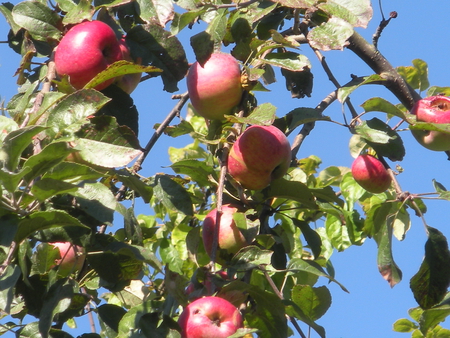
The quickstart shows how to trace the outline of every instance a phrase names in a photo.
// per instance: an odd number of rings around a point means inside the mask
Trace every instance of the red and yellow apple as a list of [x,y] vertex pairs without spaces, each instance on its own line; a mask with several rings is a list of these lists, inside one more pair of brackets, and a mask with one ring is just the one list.
[[[450,123],[450,98],[445,96],[433,96],[419,100],[416,102],[411,111],[416,117],[418,122],[435,123],[435,124]],[[436,151],[445,151],[450,150],[450,134],[438,131],[422,130],[412,130],[412,134],[421,145],[428,149]]]
[[67,276],[72,273],[76,273],[82,269],[86,256],[84,248],[69,242],[51,242],[50,245],[59,250],[59,254],[60,258],[55,260],[55,266],[58,266],[58,273],[63,276]]
[[225,114],[231,114],[234,107],[238,105],[242,97],[241,74],[239,65],[235,58],[229,54],[221,53],[213,53],[203,66],[200,63],[196,62],[191,66],[187,75],[187,87],[192,106],[194,107],[198,114],[207,119],[212,119],[223,120]]
[[[72,27],[63,37],[56,49],[55,54],[55,66],[57,74],[61,76],[67,75],[72,86],[77,89],[82,88],[99,73],[107,68],[110,64],[123,59],[122,49],[114,31],[109,25],[100,21],[86,21]],[[97,86],[96,90],[102,90],[114,82],[114,79],[110,79]]]
[[244,236],[237,226],[233,218],[234,214],[239,211],[238,207],[228,204],[222,205],[222,212],[219,223],[217,225],[217,209],[213,209],[208,213],[203,222],[202,235],[204,246],[207,253],[211,256],[216,226],[219,226],[218,233],[218,247],[216,261],[220,263],[230,258],[242,248],[249,244]]
[[354,161],[352,165],[351,170],[353,177],[358,184],[365,189],[370,192],[375,193],[381,193],[390,187],[391,183],[391,178],[387,170],[384,166],[380,160],[373,156],[368,154],[364,154],[358,156]]
[[227,167],[230,175],[245,188],[255,190],[266,188],[274,179],[280,178],[285,175],[289,167],[291,160],[291,150],[289,142],[285,135],[281,130],[274,126],[259,126],[255,125],[246,129],[237,139],[230,150]]
[[223,298],[217,297],[206,297],[195,300],[184,309],[179,318],[178,323],[181,329],[181,338],[226,338],[233,334],[243,326],[242,316],[239,310],[232,304]]

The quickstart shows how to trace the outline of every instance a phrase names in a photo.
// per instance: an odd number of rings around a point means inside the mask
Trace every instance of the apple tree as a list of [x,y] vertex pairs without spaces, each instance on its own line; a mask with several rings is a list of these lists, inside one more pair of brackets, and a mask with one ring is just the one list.
[[[419,143],[432,150],[450,152],[448,117],[450,88],[429,86],[425,61],[415,59],[412,66],[394,68],[377,48],[382,31],[396,15],[383,19],[371,42],[357,32],[366,27],[374,14],[370,0],[296,0],[262,1],[139,0],[53,1],[31,0],[0,5],[2,15],[11,28],[5,36],[11,53],[21,56],[15,77],[19,92],[6,103],[0,121],[0,297],[1,333],[27,337],[69,337],[77,322],[97,321],[101,329],[84,333],[81,337],[206,337],[199,333],[214,332],[207,337],[288,337],[307,337],[307,331],[324,338],[327,330],[316,322],[331,306],[331,291],[319,282],[326,280],[347,291],[334,274],[331,254],[374,240],[378,246],[378,271],[391,287],[402,281],[402,273],[392,254],[392,241],[405,238],[413,217],[421,221],[427,234],[423,263],[409,283],[418,307],[410,312],[412,319],[401,319],[393,324],[396,332],[412,332],[412,337],[450,337],[450,331],[439,326],[449,313],[447,289],[450,283],[450,251],[442,231],[425,223],[426,206],[421,194],[402,191],[395,166],[403,160],[407,146],[402,139],[399,126],[412,132]],[[298,152],[318,123],[335,122],[347,131],[352,157],[375,159],[358,167],[356,174],[338,164],[319,170],[320,159],[313,156],[302,158]],[[138,110],[130,95],[136,85],[143,86],[158,80],[160,91],[173,93],[174,107],[151,131],[139,124]],[[336,88],[315,105],[281,112],[273,104],[259,101],[272,86],[285,86],[292,100],[310,96],[319,83],[314,83],[314,72],[324,72]],[[340,85],[324,58],[324,52],[341,49],[354,54],[373,71],[368,76],[353,76],[349,82]],[[163,173],[141,174],[147,163],[160,160],[151,152],[161,136],[189,140],[184,147],[169,149],[171,166]],[[365,85],[380,86],[396,100],[368,96],[362,104],[363,112],[359,114],[352,103],[351,95]],[[78,44],[79,36],[70,37],[71,29],[87,22],[103,23],[82,31],[89,38]],[[340,120],[326,113],[332,103],[346,106]],[[440,199],[450,198],[444,186],[436,181],[434,196]],[[198,298],[205,304],[188,315],[181,313]],[[136,203],[147,204],[147,213],[136,213]],[[227,329],[218,333],[208,326],[223,326],[230,316]],[[205,314],[195,322],[205,327],[194,329],[193,315]],[[224,300],[233,307],[228,313],[219,303]],[[80,74],[89,78],[80,85],[75,79]],[[178,89],[188,78],[186,94]],[[187,54],[195,55],[195,64],[189,64]],[[309,49],[319,62],[304,55]],[[276,82],[274,74],[280,73],[284,82]],[[211,307],[218,311],[213,318],[209,317]],[[351,75],[352,64],[345,65]]]

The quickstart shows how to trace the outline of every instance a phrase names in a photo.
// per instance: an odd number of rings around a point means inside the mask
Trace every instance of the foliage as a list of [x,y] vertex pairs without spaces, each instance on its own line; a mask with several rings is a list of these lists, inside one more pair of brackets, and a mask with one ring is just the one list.
[[[392,241],[405,239],[413,215],[423,217],[426,207],[421,194],[404,193],[396,184],[382,194],[370,194],[356,183],[347,168],[332,166],[319,171],[319,157],[297,158],[298,149],[318,121],[336,122],[324,113],[333,100],[348,104],[349,115],[342,126],[348,129],[352,155],[370,151],[384,161],[402,161],[406,147],[396,127],[403,120],[414,129],[415,119],[407,112],[420,97],[416,91],[450,92],[449,88],[429,87],[426,62],[414,59],[413,65],[396,69],[354,31],[356,27],[366,27],[373,14],[370,0],[299,0],[233,2],[188,0],[86,1],[56,0],[54,5],[39,1],[0,4],[0,10],[11,27],[7,37],[10,48],[22,56],[16,76],[20,91],[6,105],[6,114],[0,117],[0,263],[0,316],[12,319],[0,327],[0,334],[13,331],[25,337],[72,337],[62,330],[63,324],[73,325],[77,317],[97,314],[102,334],[90,334],[85,337],[181,337],[176,321],[182,309],[194,296],[209,293],[203,283],[217,270],[226,271],[228,278],[213,278],[217,294],[243,309],[245,329],[236,336],[287,337],[295,331],[305,337],[298,320],[324,338],[326,330],[315,322],[331,307],[331,294],[326,285],[317,285],[321,277],[346,289],[335,277],[331,259],[334,250],[342,251],[373,238],[378,246],[377,262],[380,273],[393,288],[403,277],[392,255]],[[187,94],[177,94],[178,103],[144,148],[138,143],[138,112],[129,95],[112,85],[101,92],[91,89],[99,82],[118,75],[146,71],[145,79],[161,77],[162,90],[175,93],[189,68],[184,48],[192,48],[199,62],[223,47],[241,62],[247,91],[235,114],[224,121],[206,121],[189,106],[187,117],[177,124],[169,125],[188,100]],[[55,78],[52,52],[70,25],[95,18],[109,23],[129,44],[133,58],[140,61],[140,66],[121,61],[101,73],[85,88],[74,92],[66,80]],[[243,190],[232,178],[223,175],[227,152],[237,135],[249,124],[275,125],[288,135],[297,133],[292,146],[294,157],[288,173],[261,191]],[[354,79],[326,97],[317,107],[299,107],[280,117],[275,116],[276,107],[268,103],[258,105],[255,94],[273,82],[273,68],[279,67],[294,98],[309,96],[314,88],[310,60],[299,51],[309,47],[320,55],[321,51],[351,49],[375,71],[373,75]],[[409,311],[414,322],[404,318],[393,324],[396,332],[412,332],[412,337],[445,337],[449,332],[438,325],[448,316],[449,252],[446,238],[436,229],[424,224],[428,235],[424,262],[411,281],[411,289],[420,307]],[[221,266],[206,254],[201,238],[201,223],[208,211],[227,202],[241,203],[246,211],[235,217],[241,230],[254,233],[254,241]],[[169,150],[173,173],[142,177],[138,173],[162,131],[173,137],[189,135],[193,142],[182,148]],[[88,250],[84,269],[64,278],[59,275],[48,242],[69,241]],[[358,117],[348,99],[355,90],[368,84],[384,86],[396,96],[398,103],[375,97],[363,103],[364,114]],[[189,47],[176,36],[198,22],[203,22],[205,30],[192,36]],[[152,208],[148,215],[135,215],[132,202],[140,198]],[[450,199],[445,187],[435,181],[436,198]],[[430,124],[419,124],[420,129],[445,130]],[[385,118],[366,118],[370,112],[381,112]],[[191,282],[196,290],[190,295],[184,290]],[[117,232],[106,234],[106,227],[115,224]],[[116,220],[120,214],[124,221],[122,227]],[[35,67],[34,58],[45,61]]]

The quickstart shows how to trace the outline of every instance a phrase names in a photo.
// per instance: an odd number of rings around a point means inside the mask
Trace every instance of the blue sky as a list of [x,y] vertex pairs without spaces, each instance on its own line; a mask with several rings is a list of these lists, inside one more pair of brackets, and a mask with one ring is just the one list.
[[[331,309],[317,322],[325,328],[329,338],[372,338],[409,337],[410,334],[393,333],[392,325],[397,319],[408,317],[407,309],[417,306],[409,287],[409,280],[418,270],[423,257],[426,236],[421,220],[411,214],[412,225],[403,242],[394,241],[394,255],[396,262],[403,271],[403,281],[392,289],[380,276],[376,263],[376,243],[369,238],[363,246],[350,248],[344,252],[333,254],[332,259],[336,272],[336,279],[351,292],[346,294],[335,284],[329,284],[333,299]],[[383,9],[386,17],[392,11],[397,11],[398,15],[383,32],[379,42],[379,49],[394,66],[409,66],[413,59],[420,58],[428,63],[430,85],[450,86],[450,69],[448,65],[448,35],[450,31],[448,23],[444,18],[450,11],[450,2],[446,0],[412,1],[391,0],[383,2]],[[398,178],[403,189],[414,193],[433,192],[432,178],[450,189],[449,161],[444,153],[429,151],[417,144],[407,130],[401,135],[405,143],[407,154],[400,164],[405,171]],[[334,165],[350,167],[352,162],[348,147],[350,135],[347,129],[328,122],[319,122],[298,153],[299,158],[315,155],[322,159],[321,169]],[[277,107],[277,115],[281,116],[297,107],[314,107],[327,95],[335,89],[326,77],[317,60],[307,47],[301,47],[300,52],[306,54],[312,61],[314,77],[313,97],[304,99],[291,99],[290,93],[285,90],[284,79],[277,73],[278,82],[269,86],[270,93],[257,93],[258,103],[270,102]],[[139,139],[144,146],[152,135],[152,127],[163,120],[175,103],[171,98],[172,94],[163,92],[161,80],[157,78],[141,83],[132,95],[140,115],[140,128]],[[349,82],[351,73],[360,76],[373,74],[371,70],[349,50],[325,52],[327,62],[340,83]],[[170,163],[167,153],[168,146],[181,147],[190,142],[187,138],[172,139],[164,135],[152,150],[140,173],[145,176],[151,176],[158,172],[171,172],[166,168]],[[6,102],[18,91],[13,76],[20,58],[5,44],[0,44],[0,98]],[[428,211],[425,215],[428,224],[439,229],[450,239],[450,231],[447,224],[450,214],[449,201],[427,201]],[[358,90],[350,97],[358,112],[363,112],[359,105],[371,97],[380,96],[398,103],[386,89],[373,86],[367,86]],[[370,40],[381,18],[378,2],[373,2],[374,16],[368,28],[358,30],[364,37]],[[178,36],[187,51],[189,62],[195,62],[188,38],[196,32],[185,30]],[[342,121],[342,106],[336,102],[324,112],[334,119]],[[9,29],[2,17],[0,21],[0,40],[4,40]],[[76,320],[83,332],[89,331],[87,317]],[[137,203],[137,213],[147,214],[151,212],[149,206]],[[180,84],[180,94],[186,90],[184,80]],[[306,326],[300,323],[303,330],[307,332]],[[311,337],[317,337],[316,332],[311,332]],[[445,322],[443,327],[450,328]]]

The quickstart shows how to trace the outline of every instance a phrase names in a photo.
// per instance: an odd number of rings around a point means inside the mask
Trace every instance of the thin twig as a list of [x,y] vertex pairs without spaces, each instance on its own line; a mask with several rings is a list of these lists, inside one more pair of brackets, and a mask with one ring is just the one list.
[[141,168],[141,166],[146,157],[156,142],[163,133],[165,129],[172,121],[176,116],[178,116],[181,110],[189,98],[188,92],[185,93],[178,96],[180,100],[179,101],[165,119],[159,126],[150,139],[141,155],[135,163],[133,167],[133,172],[138,172]]

